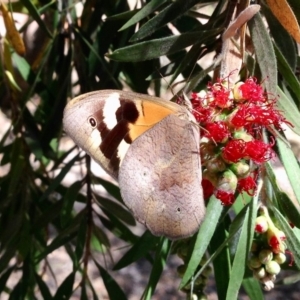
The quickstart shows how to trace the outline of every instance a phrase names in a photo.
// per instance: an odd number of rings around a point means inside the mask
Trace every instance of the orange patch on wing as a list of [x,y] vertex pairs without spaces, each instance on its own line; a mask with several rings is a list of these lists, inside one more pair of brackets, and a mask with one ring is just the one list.
[[177,112],[176,111],[158,104],[145,101],[143,101],[141,105],[141,106],[138,107],[140,114],[138,118],[134,124],[133,123],[129,123],[129,135],[132,141],[133,141],[142,134],[146,131],[151,128],[159,122],[166,117],[171,114],[175,114]]

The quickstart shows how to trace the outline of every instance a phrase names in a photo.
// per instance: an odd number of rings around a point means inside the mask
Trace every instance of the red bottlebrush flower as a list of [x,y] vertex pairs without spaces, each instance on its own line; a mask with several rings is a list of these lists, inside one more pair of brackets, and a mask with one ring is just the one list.
[[197,106],[195,106],[193,110],[193,114],[197,122],[202,124],[208,122],[211,118],[212,113],[212,109],[210,107],[206,107],[199,105]]
[[273,157],[274,154],[271,148],[271,145],[265,143],[259,140],[254,140],[249,142],[245,143],[245,148],[244,152],[246,156],[247,156],[251,159],[256,163],[259,164],[265,162],[269,160]]
[[289,123],[285,119],[280,113],[279,111],[273,108],[273,104],[266,105],[265,103],[262,105],[244,103],[240,104],[238,110],[234,114],[232,118],[231,116],[230,122],[234,127],[239,128],[247,125],[254,124],[264,126],[274,125],[276,128],[280,129],[282,123]]
[[247,123],[248,125],[247,115],[248,117],[248,111],[247,113],[248,106],[243,104],[241,104],[238,109],[234,114],[235,115],[231,118],[230,122],[234,127],[239,128],[245,126]]
[[223,205],[230,205],[234,203],[234,194],[231,193],[226,191],[219,190],[215,190],[214,194],[216,198],[220,200],[221,201]]
[[206,124],[205,128],[206,130],[206,132],[204,132],[204,136],[205,136],[211,139],[217,143],[222,143],[226,142],[230,134],[229,130],[225,122],[221,121],[217,121],[219,122],[210,123]]
[[248,100],[251,101],[260,101],[264,100],[264,96],[262,87],[256,83],[256,78],[248,78],[245,82],[245,83],[240,86],[239,89],[241,90],[243,98]]
[[208,87],[211,91],[214,100],[213,104],[218,107],[222,108],[226,108],[230,107],[233,103],[233,99],[230,98],[230,91],[224,86],[219,82],[212,85],[208,85]]
[[245,142],[242,140],[232,140],[227,143],[227,144],[222,150],[222,155],[225,160],[230,162],[234,162],[234,163],[238,161],[245,156]]
[[191,101],[193,105],[194,103],[195,102],[199,101],[199,97],[200,98],[196,92],[192,92],[190,98],[191,96]]
[[243,178],[238,180],[238,189],[240,192],[244,191],[248,193],[251,197],[252,195],[253,197],[256,186],[256,183],[253,177],[251,176],[247,176],[249,177]]
[[202,179],[202,180],[201,184],[203,189],[204,199],[208,199],[212,196],[214,189],[214,187],[212,183],[207,179]]
[[283,119],[283,118],[280,113],[271,106],[267,107],[263,107],[256,105],[252,105],[248,107],[247,111],[247,115],[246,117],[249,123],[254,123],[258,125],[266,126],[274,124],[274,126],[275,126],[280,128],[280,123],[282,123]]

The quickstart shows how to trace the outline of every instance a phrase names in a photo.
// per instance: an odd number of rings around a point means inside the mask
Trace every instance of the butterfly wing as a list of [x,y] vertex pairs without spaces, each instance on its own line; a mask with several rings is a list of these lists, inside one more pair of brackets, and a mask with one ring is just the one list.
[[74,141],[77,145],[85,151],[109,173],[113,177],[118,180],[119,167],[128,149],[133,141],[139,136],[169,114],[174,114],[179,112],[183,109],[177,104],[154,97],[135,93],[112,90],[102,90],[84,94],[76,98],[69,102],[65,109],[63,122],[65,131]]
[[176,239],[188,237],[197,231],[204,217],[205,209],[201,185],[201,169],[199,153],[199,131],[191,122],[179,118],[175,115],[169,115],[134,141],[128,150],[120,169],[119,180],[122,196],[126,205],[131,209],[137,220],[144,224],[155,235],[163,235],[171,239]]
[[199,129],[190,122],[193,118],[186,109],[174,103],[150,96],[140,94],[110,90],[103,90],[82,95],[72,100],[65,109],[63,122],[65,130],[70,137],[112,176],[119,181],[120,188],[125,203],[133,212],[136,218],[150,229],[155,235],[164,235],[172,239],[176,239],[193,234],[198,228],[203,218],[205,209],[203,200],[201,184],[201,171],[199,151]]

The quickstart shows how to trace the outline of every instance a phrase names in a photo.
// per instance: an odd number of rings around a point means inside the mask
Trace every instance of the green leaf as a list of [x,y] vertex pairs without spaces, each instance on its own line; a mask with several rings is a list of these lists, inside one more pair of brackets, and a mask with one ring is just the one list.
[[96,251],[103,252],[103,245],[108,248],[110,247],[110,242],[107,236],[103,230],[94,224],[92,230],[93,233],[91,243],[93,247]]
[[93,230],[91,229],[92,228],[88,229],[88,226],[91,226],[88,222],[87,218],[82,218],[80,225],[78,229],[77,238],[76,243],[75,254],[77,261],[78,266],[79,264],[81,259],[85,248],[86,240],[88,237],[87,229],[88,230]]
[[299,270],[300,268],[300,241],[295,232],[300,230],[296,228],[292,229],[291,227],[284,217],[276,207],[272,207],[275,214],[276,220],[277,221],[279,225],[281,230],[285,233],[287,239],[285,241],[289,250],[292,254],[293,255],[293,259]]
[[43,280],[39,274],[35,273],[35,278],[37,283],[42,296],[44,300],[51,300],[53,299],[51,294],[47,285]]
[[120,31],[124,30],[140,21],[141,20],[149,15],[160,7],[160,6],[169,1],[170,0],[152,0],[143,7],[129,20],[121,27],[119,31]]
[[119,270],[144,257],[154,248],[157,243],[159,239],[158,237],[152,235],[149,231],[145,231],[145,232],[137,241],[123,256],[116,264],[113,269],[115,270]]
[[103,178],[98,177],[94,176],[93,175],[92,180],[93,183],[102,185],[103,188],[111,195],[116,199],[121,202],[123,203],[119,187],[113,183],[103,179]]
[[300,281],[300,274],[298,271],[297,273],[292,275],[283,277],[282,279],[277,281],[276,283],[280,284],[279,285],[283,284],[284,285],[288,285],[296,283]]
[[300,228],[300,214],[299,210],[291,199],[283,192],[278,188],[278,183],[277,185],[276,177],[271,164],[269,162],[267,163],[266,164],[266,170],[271,183],[279,206],[281,210],[288,218],[293,224],[299,228]]
[[55,189],[59,186],[66,175],[70,170],[73,166],[76,161],[77,161],[80,154],[77,154],[76,156],[65,165],[57,176],[51,182],[49,186],[42,196],[39,201],[42,201],[50,196],[51,193],[55,191]]
[[73,286],[75,278],[75,272],[73,272],[68,275],[60,286],[59,286],[55,295],[53,298],[53,300],[59,300],[66,299],[70,299],[71,296],[73,291]]
[[246,292],[251,300],[263,300],[265,299],[261,288],[261,284],[258,281],[258,280],[252,277],[248,277],[243,280],[243,286]]
[[151,300],[153,294],[154,294],[156,286],[166,264],[166,262],[171,246],[171,241],[161,236],[160,241],[160,242],[157,248],[154,261],[153,266],[147,286],[143,294],[142,299],[145,300]]
[[60,214],[60,220],[63,228],[68,223],[71,218],[72,214],[73,207],[76,200],[76,198],[82,186],[82,182],[81,181],[77,181],[74,183],[68,188],[66,193],[63,199],[63,203]]
[[277,89],[277,93],[279,96],[277,103],[278,108],[282,111],[284,112],[284,116],[286,117],[287,121],[291,123],[292,125],[293,126],[289,126],[296,134],[300,135],[300,125],[299,121],[300,117],[300,113],[298,109],[292,100],[286,96],[286,95],[278,86]]
[[60,231],[58,235],[42,252],[37,255],[36,260],[37,262],[48,256],[46,255],[50,253],[61,246],[65,245],[76,237],[78,233],[79,226],[81,223],[82,218],[84,218],[86,212],[84,211],[79,212],[66,229]]
[[4,290],[6,286],[7,281],[13,271],[14,271],[15,267],[16,266],[11,266],[13,267],[8,268],[6,271],[1,274],[0,281],[0,296],[1,294]]
[[131,213],[125,208],[120,205],[119,203],[115,202],[112,200],[95,195],[97,200],[97,202],[101,208],[104,208],[109,211],[114,212],[115,216],[127,224],[133,226],[137,225],[136,224],[135,220]]
[[[218,298],[220,300],[225,299],[226,291],[227,291],[231,268],[231,261],[228,246],[222,249],[218,256],[213,260],[214,274],[215,279],[217,288]],[[225,220],[223,220],[217,228],[212,239],[210,244],[209,251],[211,253],[215,252],[221,246],[223,241],[227,240],[228,234],[226,227]]]
[[100,273],[107,291],[110,299],[127,300],[127,298],[123,291],[122,290],[110,274],[95,260],[94,261]]
[[126,226],[117,218],[116,218],[114,214],[106,210],[104,210],[105,215],[110,219],[108,220],[100,215],[99,217],[104,226],[109,230],[116,236],[125,241],[131,244],[133,244],[137,241],[138,237],[134,234],[133,234],[131,230]]
[[160,57],[160,56],[167,55],[177,52],[197,42],[199,43],[202,39],[206,39],[219,33],[220,33],[220,29],[213,29],[204,31],[184,33],[180,35],[172,36],[143,42],[115,50],[112,54],[106,55],[111,59],[119,61],[128,62],[135,62],[148,60]]
[[183,288],[194,274],[198,266],[201,259],[205,253],[215,230],[223,208],[220,201],[214,197],[212,197],[208,204],[204,221],[201,226],[197,235],[196,240],[193,246],[193,251],[190,258],[188,262],[186,271],[182,279],[179,289]]
[[28,80],[28,78],[30,74],[31,71],[30,66],[26,60],[22,57],[18,55],[14,52],[13,54],[12,52],[12,58],[15,65],[17,66],[18,70],[23,78],[24,80]]
[[22,299],[24,299],[24,295],[22,293],[23,289],[22,288],[22,283],[20,280],[14,287],[10,294],[9,300]]
[[276,94],[277,80],[277,72],[276,59],[274,51],[272,42],[270,38],[270,35],[265,26],[262,18],[259,12],[248,22],[255,50],[255,54],[257,59],[265,86],[268,94],[274,95]]
[[179,17],[195,5],[199,3],[199,0],[177,0],[168,6],[158,14],[141,27],[137,33],[133,35],[131,39],[130,40],[131,42],[135,42],[144,38],[150,35],[166,24]]
[[281,74],[284,78],[286,82],[294,93],[298,99],[298,103],[300,103],[300,84],[297,77],[295,75],[294,71],[293,71],[284,57],[277,46],[274,43],[274,48],[278,64],[278,69]]
[[254,227],[255,221],[257,214],[257,210],[258,196],[256,195],[252,200],[252,201],[246,209],[239,237],[236,245],[230,277],[226,297],[229,300],[233,299],[237,299],[238,292],[242,283],[247,263],[248,254],[250,251],[254,234]]
[[5,70],[6,77],[12,88],[19,92],[21,92],[22,91],[16,80],[16,79],[12,73],[8,70]]
[[299,186],[300,178],[300,169],[297,161],[292,151],[281,139],[277,138],[276,142],[279,152],[280,159],[284,166],[291,185],[292,187],[297,200],[299,204],[300,202],[300,190]]
[[53,37],[51,33],[47,27],[44,22],[41,18],[38,11],[35,6],[33,1],[27,0],[22,0],[22,4],[27,8],[30,13],[30,14],[38,24],[39,25],[41,29],[43,29],[47,36],[52,39]]
[[86,285],[84,284],[82,284],[81,293],[81,295],[80,300],[89,300],[88,297],[86,289]]

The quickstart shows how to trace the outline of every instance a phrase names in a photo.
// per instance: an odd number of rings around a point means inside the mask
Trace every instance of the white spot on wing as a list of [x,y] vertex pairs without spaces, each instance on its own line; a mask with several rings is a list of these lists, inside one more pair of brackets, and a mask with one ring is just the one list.
[[117,93],[112,93],[106,100],[103,109],[104,121],[107,126],[107,128],[111,130],[112,129],[116,126],[117,122],[115,114],[116,111],[120,106],[119,94]]
[[99,147],[101,143],[101,138],[100,134],[98,130],[92,130],[91,135],[91,139],[89,139],[93,142],[92,143],[91,147],[94,148],[99,148]]
[[123,139],[119,145],[118,148],[118,154],[117,154],[120,160],[120,165],[121,165],[124,158],[130,146],[130,144],[126,143],[124,139]]

